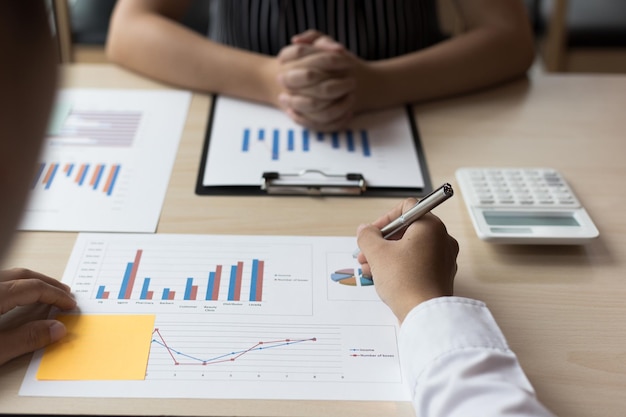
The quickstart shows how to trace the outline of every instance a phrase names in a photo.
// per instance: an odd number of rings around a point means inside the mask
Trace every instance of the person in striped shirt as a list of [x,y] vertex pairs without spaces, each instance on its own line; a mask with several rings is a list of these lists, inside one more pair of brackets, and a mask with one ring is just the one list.
[[444,36],[440,29],[437,0],[208,0],[210,23],[205,37],[179,23],[191,1],[173,0],[118,0],[111,19],[106,49],[110,60],[143,74],[184,88],[227,95],[269,104],[283,109],[298,123],[317,130],[333,130],[344,126],[353,115],[363,112],[477,90],[524,75],[535,58],[531,26],[522,0],[453,0],[466,29],[456,36]]

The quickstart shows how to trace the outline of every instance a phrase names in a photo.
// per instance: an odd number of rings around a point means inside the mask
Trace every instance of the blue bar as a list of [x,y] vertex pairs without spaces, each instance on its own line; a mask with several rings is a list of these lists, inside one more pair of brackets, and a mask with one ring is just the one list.
[[252,264],[251,280],[249,301],[256,301],[256,289],[258,277],[258,265],[259,261],[257,259],[253,259]]
[[335,148],[339,148],[339,136],[337,132],[333,132],[332,135],[332,147]]
[[168,288],[164,288],[163,291],[162,296],[162,300],[167,300],[169,297],[170,289]]
[[263,141],[265,137],[264,130],[265,129],[259,129],[258,134],[258,139],[259,141]]
[[67,177],[71,176],[74,166],[74,164],[69,164],[69,166],[68,170],[66,174]]
[[236,283],[237,270],[237,266],[233,265],[232,267],[231,265],[231,270],[229,286],[228,295],[228,300],[230,301],[234,301],[234,295]]
[[49,179],[45,186],[45,189],[49,189],[53,181],[55,175],[58,168],[58,164],[54,164],[54,167],[51,174]]
[[368,135],[366,130],[362,130],[361,133],[361,139],[363,151],[363,155],[366,157],[370,157],[371,155],[369,143]]
[[79,181],[79,185],[83,186],[82,185],[86,177],[89,170],[90,165],[88,164],[86,164],[82,175]]
[[143,300],[147,299],[148,289],[149,291],[149,286],[151,279],[147,277],[143,279],[144,280],[140,297],[141,300]]
[[322,132],[317,132],[317,140],[319,141],[323,141],[324,139],[324,133]]
[[205,297],[205,300],[211,300],[215,284],[215,272],[210,272],[209,274],[209,278],[208,285]]
[[34,188],[38,182],[44,169],[45,165],[45,163],[42,163],[40,164],[35,177],[31,185],[31,188]]
[[278,160],[279,158],[279,130],[275,129],[273,133],[272,155],[272,160]]
[[122,283],[118,296],[118,299],[124,299],[125,294],[129,283],[131,273],[134,263],[135,262],[129,262],[126,269]]
[[289,129],[288,132],[288,151],[294,151],[295,147],[294,136],[294,131],[291,129]]
[[251,130],[246,128],[245,130],[244,128],[244,133],[242,147],[242,152],[248,152],[249,150],[250,131]]
[[96,298],[98,299],[102,299],[105,291],[105,286],[99,286],[97,291]]
[[97,189],[99,183],[102,176],[102,174],[104,171],[104,165],[102,165],[95,181],[93,187],[94,190]]
[[109,190],[107,191],[107,195],[110,196],[112,194],[113,190],[118,174],[120,170],[120,165],[116,165],[114,169],[114,171],[110,186],[109,185]]
[[184,296],[184,300],[189,300],[191,299],[191,295],[193,283],[193,279],[192,277],[188,277],[186,283],[185,291]]
[[302,144],[304,153],[309,151],[309,131],[306,129],[304,129],[302,133],[302,138],[303,142]]
[[355,150],[355,146],[354,142],[353,133],[351,130],[347,130],[346,133],[347,143],[347,147],[349,152],[354,152]]

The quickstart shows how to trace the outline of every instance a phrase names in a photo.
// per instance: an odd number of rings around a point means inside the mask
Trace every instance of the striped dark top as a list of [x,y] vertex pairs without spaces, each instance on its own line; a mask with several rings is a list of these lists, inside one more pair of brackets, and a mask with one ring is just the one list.
[[212,4],[209,36],[214,40],[232,46],[269,55],[276,55],[282,47],[288,44],[291,36],[309,29],[316,29],[331,36],[361,58],[368,60],[377,60],[396,56],[422,49],[442,40],[438,22],[436,0],[213,0]]

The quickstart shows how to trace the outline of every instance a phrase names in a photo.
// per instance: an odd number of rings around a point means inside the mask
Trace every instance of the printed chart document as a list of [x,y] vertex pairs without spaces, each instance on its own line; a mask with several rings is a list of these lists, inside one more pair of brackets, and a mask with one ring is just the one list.
[[186,117],[191,96],[190,92],[174,90],[66,89],[59,92],[38,165],[32,181],[30,200],[20,229],[28,230],[114,232],[155,232]]
[[318,132],[307,129],[293,122],[283,111],[269,106],[217,95],[212,110],[205,148],[205,157],[199,182],[202,187],[237,186],[252,186],[259,188],[263,174],[269,172],[290,175],[316,170],[330,176],[344,176],[349,173],[361,174],[369,187],[376,189],[422,189],[428,185],[424,158],[413,116],[406,107],[400,106],[396,108],[364,114],[355,117],[348,128],[335,132]]
[[410,397],[401,372],[397,344],[398,327],[396,319],[378,297],[371,280],[361,276],[359,265],[352,255],[357,246],[353,237],[262,236],[154,234],[114,234],[80,233],[62,279],[73,288],[81,314],[65,313],[57,315],[69,328],[69,336],[62,341],[35,353],[20,390],[20,396],[183,398],[354,400],[409,401]]

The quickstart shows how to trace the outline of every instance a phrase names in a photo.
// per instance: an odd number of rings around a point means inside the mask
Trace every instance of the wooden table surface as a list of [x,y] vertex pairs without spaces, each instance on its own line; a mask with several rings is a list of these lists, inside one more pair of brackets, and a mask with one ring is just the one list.
[[[549,75],[533,74],[530,78],[508,83],[485,91],[415,106],[415,111],[433,187],[447,181],[457,188],[454,171],[461,166],[531,166],[556,168],[564,175],[600,230],[600,238],[584,246],[498,246],[482,242],[475,234],[460,194],[434,210],[461,244],[455,294],[480,299],[488,304],[542,401],[560,417],[623,416],[626,409],[626,194],[622,183],[626,177],[626,75]],[[354,235],[357,224],[373,220],[398,202],[397,198],[298,197],[239,197],[197,196],[194,192],[211,98],[204,94],[194,94],[159,222],[158,233],[254,234],[265,235]],[[3,413],[252,416],[410,416],[414,413],[409,403],[324,401],[42,398],[17,396],[30,356],[26,355],[0,367],[0,409]],[[61,278],[74,242],[76,233],[42,232],[19,232],[4,267],[23,266]],[[64,87],[137,88],[169,88],[107,64],[75,64],[64,68]]]

